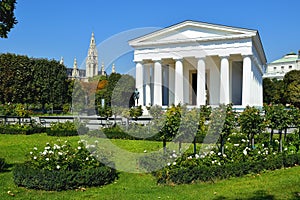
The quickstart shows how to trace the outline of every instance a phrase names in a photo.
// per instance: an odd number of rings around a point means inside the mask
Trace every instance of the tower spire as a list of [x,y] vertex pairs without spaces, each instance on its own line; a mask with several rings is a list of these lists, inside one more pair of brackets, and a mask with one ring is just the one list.
[[86,63],[86,77],[92,77],[98,75],[98,54],[96,46],[95,35],[94,37],[94,32],[92,32],[88,53]]
[[77,60],[78,59],[74,58],[73,68],[72,73],[72,77],[74,78],[78,78],[79,76],[79,70],[77,68]]
[[115,66],[115,64],[113,64],[112,69],[112,73],[116,73]]
[[101,69],[101,75],[105,75],[105,71],[104,62],[102,62]]
[[64,65],[64,59],[65,58],[61,57],[60,62],[60,64]]

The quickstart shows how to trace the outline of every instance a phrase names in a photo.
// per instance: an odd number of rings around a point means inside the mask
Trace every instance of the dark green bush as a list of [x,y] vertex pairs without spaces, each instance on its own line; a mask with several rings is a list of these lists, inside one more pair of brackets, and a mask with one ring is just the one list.
[[32,134],[45,132],[45,128],[40,126],[41,125],[27,124],[0,124],[0,134],[19,134],[28,135]]
[[0,172],[2,172],[6,169],[6,165],[5,160],[4,158],[0,158]]
[[58,191],[75,189],[81,187],[88,187],[105,185],[110,183],[114,181],[117,177],[117,173],[115,169],[105,166],[101,166],[96,168],[86,169],[79,171],[70,171],[62,170],[58,171],[54,170],[52,171],[48,170],[34,169],[26,164],[20,164],[15,167],[13,171],[13,176],[15,184],[19,186],[25,187],[31,189],[43,190],[54,191]]
[[279,169],[283,167],[289,167],[294,166],[300,164],[300,154],[292,154],[290,155],[279,155],[271,159],[266,160],[254,161],[250,161],[231,163],[226,164],[222,166],[215,165],[213,166],[204,166],[206,165],[199,166],[195,166],[191,168],[186,167],[172,168],[166,167],[154,173],[157,178],[157,182],[165,184],[171,183],[180,184],[191,183],[195,181],[203,181],[203,182],[216,180],[217,179],[225,179],[231,177],[239,177],[248,174],[256,174],[261,172],[265,170],[272,170]]
[[[109,139],[120,139],[135,140],[139,140],[158,141],[162,141],[161,137],[157,134],[153,134],[152,136],[143,138],[144,137],[135,137],[135,136],[130,134],[130,131],[128,131],[128,133],[124,131],[125,129],[124,127],[123,129],[116,125],[116,126],[101,129],[101,131],[97,130],[89,131],[88,135],[90,136],[97,137],[104,137],[103,133],[104,135],[105,133],[105,137]],[[196,141],[198,143],[202,143],[205,137],[205,135],[203,134],[197,133],[196,137],[195,135]],[[189,142],[192,140],[189,140],[183,139],[182,142]],[[135,126],[135,124],[131,124],[130,127],[128,128],[132,128],[131,126]]]
[[[130,134],[130,132],[128,133],[124,131],[125,128],[123,129],[118,126],[112,126],[114,127],[104,128],[100,130],[94,130],[89,132],[88,135],[95,137],[105,137],[109,139],[118,139],[137,140],[144,140],[157,141],[161,141],[161,139],[158,134],[152,136],[147,138],[140,137],[136,137],[136,136]],[[141,134],[143,134],[142,132]]]
[[75,136],[80,134],[84,134],[88,132],[89,128],[85,126],[85,124],[74,122],[67,121],[63,123],[61,122],[57,122],[51,123],[50,128],[49,127],[46,131],[47,135],[52,136]]

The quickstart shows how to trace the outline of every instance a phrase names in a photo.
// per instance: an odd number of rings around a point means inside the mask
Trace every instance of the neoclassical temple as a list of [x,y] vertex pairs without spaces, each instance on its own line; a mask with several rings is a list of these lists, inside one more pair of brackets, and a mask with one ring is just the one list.
[[258,31],[249,29],[205,23],[196,21],[185,21],[151,33],[129,41],[129,45],[134,48],[134,61],[136,64],[136,87],[139,91],[140,95],[139,104],[144,106],[155,105],[167,106],[173,104],[177,105],[179,103],[193,106],[208,105],[215,105],[233,103],[236,107],[255,106],[262,106],[263,102],[262,85],[262,79],[266,63],[266,58],[260,37]]

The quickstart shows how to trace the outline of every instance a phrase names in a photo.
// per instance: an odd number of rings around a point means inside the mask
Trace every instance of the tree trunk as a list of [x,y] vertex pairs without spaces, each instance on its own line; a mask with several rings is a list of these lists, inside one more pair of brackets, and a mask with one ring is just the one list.
[[287,128],[285,128],[284,133],[284,142],[286,142],[287,130]]
[[280,137],[279,140],[280,140],[279,143],[279,152],[282,152],[282,130],[279,130]]
[[45,103],[42,103],[42,113],[45,114],[46,113],[45,108]]
[[166,139],[163,139],[163,152],[166,153]]
[[248,141],[248,146],[250,149],[251,145],[251,139],[250,134],[247,135]]
[[252,134],[251,141],[251,145],[253,150],[255,148],[254,144],[255,144],[254,138],[254,134]]
[[225,150],[224,146],[225,146],[224,136],[222,136],[221,139],[221,154],[223,155]]
[[194,151],[194,155],[195,155],[197,150],[196,149],[196,139],[195,137],[193,141]]
[[181,155],[182,142],[183,141],[179,140],[179,152]]
[[270,146],[273,146],[273,136],[274,132],[273,128],[271,128],[270,139]]

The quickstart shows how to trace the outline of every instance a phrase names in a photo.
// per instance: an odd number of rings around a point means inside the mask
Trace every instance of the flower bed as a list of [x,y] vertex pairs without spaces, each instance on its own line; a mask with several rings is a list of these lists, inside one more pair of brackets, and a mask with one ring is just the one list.
[[248,161],[229,163],[222,165],[215,165],[211,166],[203,165],[196,165],[184,166],[184,167],[179,164],[176,166],[171,164],[170,166],[166,167],[159,171],[154,173],[157,179],[157,182],[163,184],[171,184],[169,183],[182,184],[191,183],[197,181],[203,181],[203,182],[229,178],[230,177],[239,177],[250,173],[256,174],[260,173],[265,170],[272,170],[279,169],[283,167],[291,167],[300,164],[300,154],[295,154],[291,155],[278,155],[270,159],[266,162],[265,160],[255,161],[252,160]]
[[146,156],[140,159],[140,166],[149,171],[158,167],[162,166],[161,169],[153,173],[156,177],[158,183],[174,184],[191,183],[197,181],[213,181],[216,179],[223,179],[231,177],[237,177],[253,173],[259,173],[265,170],[272,170],[279,169],[283,167],[291,167],[300,164],[300,154],[298,146],[299,140],[294,134],[288,135],[283,152],[278,151],[279,142],[276,138],[271,145],[267,138],[268,134],[261,133],[260,135],[255,138],[259,141],[254,147],[249,147],[249,141],[246,135],[241,133],[233,133],[227,138],[223,154],[218,146],[206,145],[204,143],[199,154],[184,153],[183,155],[179,154],[174,151],[165,154]]
[[97,150],[96,144],[88,145],[89,149],[86,148],[87,145],[85,141],[80,141],[76,148],[72,147],[66,140],[63,144],[58,140],[57,144],[51,144],[47,143],[44,149],[39,150],[36,146],[29,154],[29,160],[22,164],[16,166],[13,171],[14,181],[16,185],[32,189],[51,190],[55,190],[57,191],[73,189],[81,187],[99,186],[110,183],[117,178],[117,173],[112,163],[109,163],[110,168],[94,158],[93,154],[95,154]]

